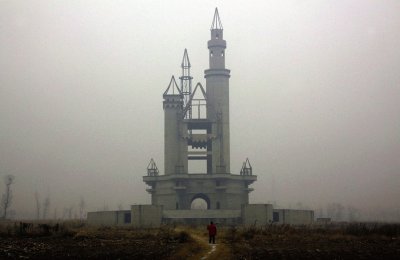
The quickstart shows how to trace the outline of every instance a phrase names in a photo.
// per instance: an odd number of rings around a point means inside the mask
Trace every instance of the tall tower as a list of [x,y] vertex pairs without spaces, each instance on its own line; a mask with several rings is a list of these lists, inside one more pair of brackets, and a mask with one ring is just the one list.
[[230,173],[230,142],[229,119],[229,86],[230,70],[225,68],[225,56],[226,42],[223,38],[223,29],[217,8],[216,7],[211,28],[211,38],[208,42],[209,56],[209,69],[205,70],[207,97],[207,112],[208,118],[212,123],[212,131],[216,137],[212,143],[212,173]]

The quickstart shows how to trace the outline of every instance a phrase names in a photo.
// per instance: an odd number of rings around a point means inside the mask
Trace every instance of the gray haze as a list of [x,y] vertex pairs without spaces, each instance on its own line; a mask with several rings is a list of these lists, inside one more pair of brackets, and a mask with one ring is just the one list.
[[[49,216],[57,208],[59,217],[65,207],[79,208],[80,197],[84,198],[88,210],[115,209],[122,203],[126,209],[130,204],[151,203],[142,180],[148,162],[152,156],[163,172],[163,120],[162,95],[172,74],[179,76],[183,48],[188,48],[194,80],[204,83],[203,72],[208,66],[207,42],[214,8],[218,6],[228,46],[226,52],[226,67],[231,69],[230,92],[231,130],[231,170],[238,174],[244,158],[249,157],[258,180],[250,197],[252,202],[273,202],[288,207],[302,206],[317,209],[333,202],[356,207],[373,219],[400,219],[400,1],[367,0],[316,1],[182,1],[52,1],[0,1],[0,177],[10,174],[15,175],[13,209],[18,217],[35,217],[35,190],[43,201],[49,194],[51,202]],[[1,182],[0,193],[5,191]]]

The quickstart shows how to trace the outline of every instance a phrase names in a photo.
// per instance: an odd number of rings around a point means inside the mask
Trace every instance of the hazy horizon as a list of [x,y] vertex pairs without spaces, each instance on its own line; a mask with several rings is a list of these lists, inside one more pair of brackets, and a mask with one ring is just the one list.
[[364,219],[400,220],[400,1],[351,0],[347,1],[190,1],[175,0],[169,1],[3,1],[0,5],[0,194],[4,192],[3,175],[14,174],[12,210],[21,218],[35,217],[34,193],[39,192],[42,202],[48,194],[51,201],[49,218],[56,208],[60,218],[66,208],[77,208],[81,197],[86,201],[87,211],[150,203],[150,197],[142,180],[148,163],[153,157],[162,174],[164,161],[162,95],[172,75],[179,76],[183,51],[187,47],[192,69],[193,83],[201,82],[205,87],[204,70],[208,68],[208,53],[207,46],[214,9],[218,7],[227,43],[226,67],[231,70],[230,87],[231,172],[238,175],[243,161],[248,157],[258,178],[252,186],[255,190],[250,195],[251,203],[275,203],[282,207],[319,209],[333,202],[363,210]]

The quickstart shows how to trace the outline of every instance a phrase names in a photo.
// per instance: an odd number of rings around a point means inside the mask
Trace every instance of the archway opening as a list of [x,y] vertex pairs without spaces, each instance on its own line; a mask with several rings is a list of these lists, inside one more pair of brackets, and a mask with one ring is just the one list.
[[198,198],[194,200],[193,200],[191,204],[191,209],[199,209],[206,210],[207,208],[207,203],[204,199]]
[[192,198],[191,205],[191,209],[196,209],[205,210],[210,209],[210,201],[208,197],[203,194],[197,194]]

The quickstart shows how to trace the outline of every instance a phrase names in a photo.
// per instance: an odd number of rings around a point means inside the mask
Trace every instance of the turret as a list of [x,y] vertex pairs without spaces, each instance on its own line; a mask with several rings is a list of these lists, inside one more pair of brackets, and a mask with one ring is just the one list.
[[212,173],[230,173],[230,150],[229,117],[229,84],[230,70],[225,68],[225,56],[226,42],[223,38],[223,29],[217,7],[215,11],[211,27],[211,38],[208,42],[209,56],[209,69],[205,70],[207,98],[207,117],[212,123],[212,132],[216,137],[212,143]]
[[225,56],[226,42],[223,38],[223,29],[221,21],[219,15],[218,10],[216,7],[213,21],[211,27],[211,38],[208,42],[209,56],[209,65],[210,69],[225,69]]
[[182,122],[183,112],[183,95],[176,83],[174,76],[172,76],[171,80],[166,90],[163,95],[164,100],[163,104],[164,112],[164,159],[165,173],[166,175],[186,173],[187,171],[187,150],[186,143],[182,136],[184,130],[184,126]]

